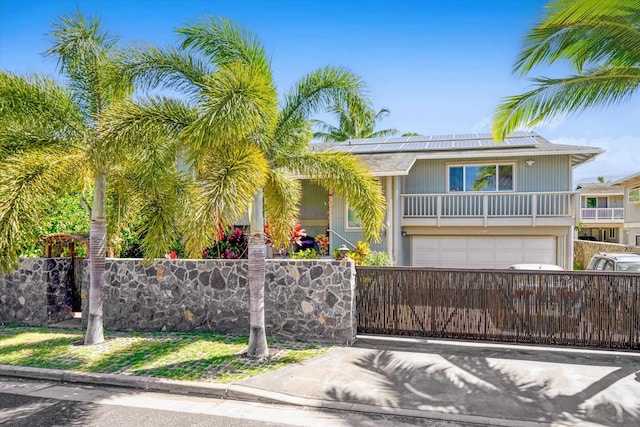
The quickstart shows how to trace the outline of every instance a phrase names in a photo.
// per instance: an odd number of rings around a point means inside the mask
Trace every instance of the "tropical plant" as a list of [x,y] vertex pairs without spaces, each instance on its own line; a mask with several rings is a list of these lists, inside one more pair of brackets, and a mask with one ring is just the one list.
[[362,260],[361,265],[366,266],[393,266],[394,263],[390,256],[387,252],[374,251],[369,254]]
[[328,253],[330,241],[329,243],[329,238],[326,234],[320,233],[322,234],[318,234],[315,238],[315,242],[317,243],[319,250],[320,255],[325,255]]
[[354,260],[355,265],[363,265],[363,262],[371,253],[370,247],[368,242],[358,241],[357,240],[355,248],[351,250],[346,253],[346,257]]
[[310,149],[311,134],[309,117],[329,105],[339,104],[348,98],[362,97],[363,82],[345,68],[325,67],[302,77],[283,98],[279,105],[270,62],[262,44],[247,30],[227,20],[207,17],[177,30],[182,50],[141,45],[129,52],[124,71],[136,81],[149,88],[169,87],[184,94],[180,101],[157,96],[121,103],[104,116],[108,125],[101,129],[105,138],[138,138],[141,131],[149,139],[168,137],[183,144],[183,153],[195,179],[190,191],[192,200],[188,205],[188,220],[183,223],[183,236],[189,256],[201,256],[203,249],[214,241],[220,228],[225,229],[249,210],[250,225],[248,246],[250,297],[250,335],[248,353],[249,357],[262,357],[268,354],[264,323],[264,284],[265,276],[264,211],[269,222],[270,237],[275,248],[288,246],[298,212],[301,187],[295,176],[303,175],[346,197],[362,221],[366,239],[378,239],[384,215],[385,203],[379,183],[356,158],[346,153],[314,151]]
[[311,248],[306,249],[295,252],[290,255],[291,259],[316,259],[320,258],[316,250]]
[[359,97],[355,98],[349,98],[342,104],[337,104],[330,107],[329,111],[338,117],[338,125],[335,126],[320,120],[312,120],[313,123],[319,130],[313,133],[314,138],[324,142],[341,141],[346,141],[350,139],[371,138],[390,136],[394,135],[398,133],[398,129],[388,129],[376,131],[375,129],[378,122],[389,115],[389,110],[383,108],[376,112],[368,102],[362,102],[362,98]]
[[[106,141],[97,131],[108,106],[131,95],[132,87],[127,79],[116,78],[114,62],[117,39],[102,31],[98,19],[86,19],[79,13],[55,21],[50,36],[52,45],[45,55],[57,58],[60,71],[68,85],[63,86],[47,78],[33,75],[24,77],[0,72],[0,254],[0,267],[5,273],[17,267],[20,246],[26,241],[33,241],[42,223],[46,221],[51,203],[60,195],[93,189],[93,201],[90,210],[90,279],[88,321],[84,343],[89,345],[103,342],[103,280],[105,253],[107,245],[107,205],[115,212],[110,223],[110,234],[116,235],[120,219],[144,209],[151,220],[145,227],[148,236],[167,235],[171,238],[171,233],[163,233],[162,205],[175,199],[178,192],[174,186],[166,185],[161,176],[171,176],[176,145],[162,139],[163,144],[138,138],[135,144],[117,139]],[[148,247],[159,253],[166,248],[161,238]],[[107,175],[110,175],[110,192],[106,191]],[[172,159],[170,164],[159,159]]]
[[203,258],[222,259],[246,259],[248,254],[247,237],[242,230],[236,227],[232,230],[225,232],[221,237],[219,236],[216,242],[212,245],[206,248],[203,253]]
[[502,140],[515,129],[522,126],[529,127],[545,121],[588,108],[619,103],[634,94],[640,84],[640,0],[559,0],[549,3],[546,17],[529,31],[514,65],[514,72],[526,75],[536,66],[566,59],[575,70],[575,74],[562,78],[533,78],[534,88],[520,95],[507,97],[498,107],[494,117],[492,129],[495,140]]

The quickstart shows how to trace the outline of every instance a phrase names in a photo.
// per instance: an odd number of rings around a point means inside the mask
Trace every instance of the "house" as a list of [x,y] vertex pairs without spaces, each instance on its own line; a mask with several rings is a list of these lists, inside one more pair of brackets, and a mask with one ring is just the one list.
[[623,230],[620,243],[632,246],[640,246],[640,173],[621,179],[611,184],[623,187],[624,201],[624,219]]
[[580,196],[580,208],[579,212],[580,228],[578,232],[578,239],[590,240],[613,243],[620,243],[623,229],[624,217],[624,194],[623,187],[618,185],[613,185],[609,183],[591,183],[589,184],[583,184],[577,187],[577,191]]
[[[501,143],[494,142],[490,134],[395,137],[355,140],[339,143],[313,144],[313,150],[346,151],[358,156],[380,180],[387,200],[386,220],[380,243],[372,244],[372,249],[389,253],[398,265],[458,268],[506,268],[513,264],[524,263],[558,264],[569,270],[572,266],[574,228],[578,224],[577,212],[579,201],[572,183],[572,169],[600,154],[603,150],[593,147],[553,144],[535,133],[517,132]],[[329,231],[332,250],[343,244],[350,246],[362,238],[357,218],[349,209],[347,201],[337,194],[332,194],[308,180],[304,180],[300,221],[310,235]]]

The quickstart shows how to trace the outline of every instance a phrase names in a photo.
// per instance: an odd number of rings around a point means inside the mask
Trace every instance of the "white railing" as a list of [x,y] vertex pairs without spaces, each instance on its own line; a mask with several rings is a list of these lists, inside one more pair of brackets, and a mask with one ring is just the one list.
[[402,194],[401,198],[403,217],[408,218],[482,217],[570,217],[574,215],[574,202],[575,192],[546,192],[544,193],[470,193],[434,194]]
[[624,208],[582,208],[581,210],[580,217],[583,221],[590,222],[624,222]]

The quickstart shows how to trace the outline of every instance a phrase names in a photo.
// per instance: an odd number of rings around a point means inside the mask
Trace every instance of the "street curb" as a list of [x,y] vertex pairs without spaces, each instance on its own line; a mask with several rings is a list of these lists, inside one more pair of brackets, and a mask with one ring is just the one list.
[[446,421],[495,426],[546,427],[550,424],[527,421],[459,414],[454,414],[386,406],[381,406],[299,397],[232,383],[220,384],[182,381],[159,378],[95,373],[72,372],[56,369],[35,368],[6,365],[0,365],[0,377],[13,377],[100,386],[111,386],[182,395],[195,395],[215,398],[277,404],[283,404],[321,409],[422,418]]

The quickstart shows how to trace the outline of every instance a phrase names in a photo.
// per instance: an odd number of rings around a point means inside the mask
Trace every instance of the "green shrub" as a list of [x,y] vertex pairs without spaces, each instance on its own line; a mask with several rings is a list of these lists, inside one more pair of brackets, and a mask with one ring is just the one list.
[[319,256],[315,249],[308,248],[308,249],[303,250],[295,252],[291,254],[291,259],[317,259],[320,257]]
[[574,262],[573,269],[576,270],[584,270],[584,266],[579,262]]
[[361,265],[366,266],[393,266],[394,263],[389,254],[385,252],[378,252],[374,251],[367,255],[362,261]]

